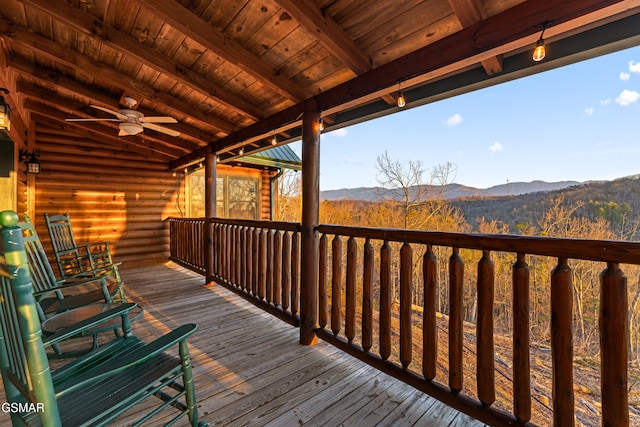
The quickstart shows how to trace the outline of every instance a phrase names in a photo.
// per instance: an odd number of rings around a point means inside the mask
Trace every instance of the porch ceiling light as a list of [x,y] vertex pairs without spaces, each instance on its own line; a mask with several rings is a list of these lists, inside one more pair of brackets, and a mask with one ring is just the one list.
[[[10,109],[9,105],[5,103],[4,97],[0,95],[0,130],[4,130],[8,132],[10,131]],[[4,88],[0,88],[0,93],[8,94],[10,92]]]
[[138,123],[122,122],[119,124],[119,128],[128,135],[135,135],[142,132],[143,130],[143,126]]
[[546,54],[546,49],[543,37],[545,31],[549,24],[548,21],[543,24],[542,32],[539,39],[536,44],[536,46],[533,52],[533,57],[532,55],[533,60],[537,62],[541,61],[545,58]]
[[41,170],[41,165],[37,158],[40,155],[36,153],[35,149],[30,153],[25,149],[19,151],[19,161],[24,161],[27,167],[27,172],[31,174],[39,174]]
[[398,90],[397,105],[399,108],[403,108],[406,104],[406,100],[401,89],[401,82],[398,82]]

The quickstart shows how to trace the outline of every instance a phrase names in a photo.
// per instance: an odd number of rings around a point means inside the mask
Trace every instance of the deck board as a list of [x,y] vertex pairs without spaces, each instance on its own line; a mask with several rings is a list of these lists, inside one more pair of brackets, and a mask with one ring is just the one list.
[[[202,277],[171,263],[122,270],[128,299],[145,307],[145,315],[133,325],[134,334],[147,341],[184,323],[190,322],[198,324],[198,332],[189,340],[200,418],[209,422],[211,426],[448,426],[480,426],[484,425],[321,341],[313,347],[300,346],[298,330],[263,311],[221,286],[204,286]],[[148,405],[143,403],[132,409],[113,425],[129,425]],[[8,422],[8,415],[0,412],[0,426]],[[168,414],[148,425],[156,425]]]

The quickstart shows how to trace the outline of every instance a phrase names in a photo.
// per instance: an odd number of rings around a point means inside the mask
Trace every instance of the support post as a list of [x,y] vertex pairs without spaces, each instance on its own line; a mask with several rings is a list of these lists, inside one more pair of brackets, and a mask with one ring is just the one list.
[[319,258],[319,241],[317,228],[319,221],[319,201],[320,117],[316,99],[308,99],[305,103],[302,125],[302,187],[301,258],[300,309],[300,343],[304,345],[313,345],[317,343],[317,337],[314,330],[317,324],[317,314]]
[[209,152],[205,158],[205,216],[206,220],[205,225],[205,255],[206,283],[210,283],[214,272],[214,249],[213,224],[210,219],[216,215],[216,192],[217,158],[216,154]]

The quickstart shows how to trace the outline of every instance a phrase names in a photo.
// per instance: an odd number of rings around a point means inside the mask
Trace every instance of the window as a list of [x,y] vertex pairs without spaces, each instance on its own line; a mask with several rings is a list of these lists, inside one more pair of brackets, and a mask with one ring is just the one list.
[[[259,219],[259,207],[260,179],[255,177],[218,174],[216,182],[216,216],[224,218],[249,219]],[[203,170],[198,170],[190,175],[187,182],[187,201],[188,217],[205,217],[205,180]]]

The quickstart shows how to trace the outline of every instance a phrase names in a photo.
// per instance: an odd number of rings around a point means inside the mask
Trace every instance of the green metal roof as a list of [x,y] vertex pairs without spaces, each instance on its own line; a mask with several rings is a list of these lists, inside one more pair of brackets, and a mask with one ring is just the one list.
[[295,152],[287,145],[283,145],[242,157],[236,160],[246,163],[279,168],[286,169],[301,170],[301,160]]

